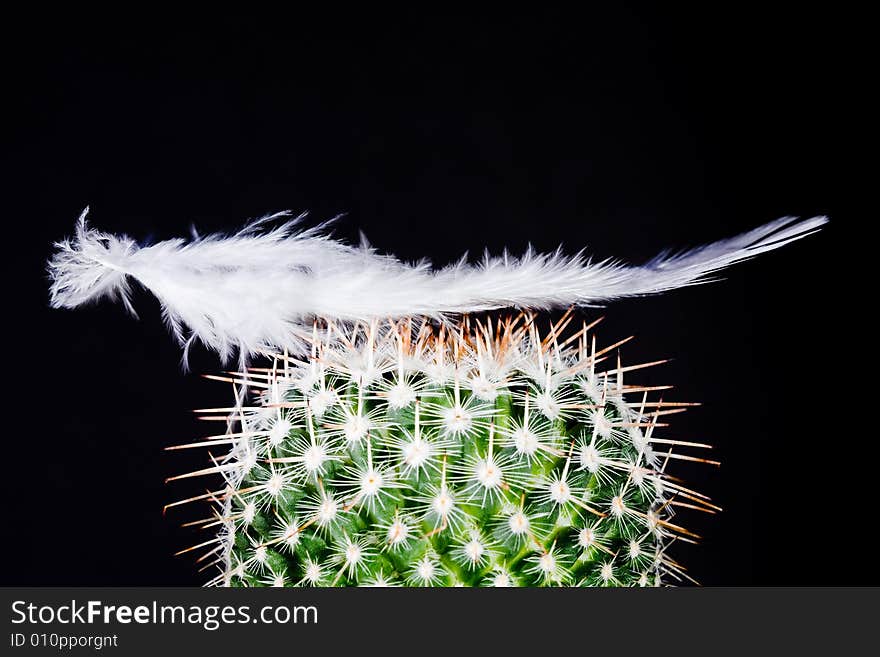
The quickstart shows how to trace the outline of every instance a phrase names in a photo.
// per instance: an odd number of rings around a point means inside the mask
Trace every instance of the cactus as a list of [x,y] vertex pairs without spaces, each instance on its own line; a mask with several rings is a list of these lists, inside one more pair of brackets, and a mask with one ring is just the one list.
[[664,550],[676,538],[694,538],[671,517],[677,495],[709,513],[717,509],[706,498],[665,477],[669,459],[697,457],[675,454],[673,447],[708,447],[654,437],[664,415],[684,410],[688,404],[648,400],[654,389],[624,384],[624,373],[653,363],[625,367],[613,361],[615,345],[597,350],[592,324],[567,333],[571,312],[543,335],[531,315],[436,325],[423,320],[360,324],[346,331],[329,322],[314,328],[309,359],[273,354],[270,367],[240,372],[230,377],[241,403],[227,409],[202,409],[230,415],[235,421],[227,435],[180,447],[232,445],[227,457],[195,475],[222,473],[228,486],[209,497],[217,512],[204,524],[220,528],[219,542],[208,548],[222,571],[210,583],[233,586],[646,586],[688,577]]

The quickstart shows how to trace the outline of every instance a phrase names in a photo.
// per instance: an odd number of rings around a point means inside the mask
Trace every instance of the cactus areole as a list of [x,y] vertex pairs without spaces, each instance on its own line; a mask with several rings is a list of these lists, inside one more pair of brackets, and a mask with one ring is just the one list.
[[[640,386],[639,371],[662,362],[622,363],[616,350],[625,340],[603,345],[596,337],[597,321],[576,320],[575,307],[699,283],[718,269],[817,231],[827,219],[779,220],[734,238],[632,267],[557,254],[488,258],[482,263],[435,270],[339,243],[314,230],[294,232],[295,220],[270,230],[268,217],[233,235],[174,240],[140,248],[132,239],[99,233],[86,225],[83,214],[74,240],[60,242],[50,264],[53,306],[70,308],[106,295],[128,303],[128,281],[134,279],[158,296],[171,329],[185,346],[198,339],[225,359],[237,352],[240,364],[232,373],[207,377],[231,384],[232,395],[215,408],[199,409],[203,418],[220,420],[226,431],[168,449],[206,449],[206,467],[170,479],[213,478],[211,492],[170,504],[202,503],[211,507],[204,520],[194,523],[214,536],[187,549],[215,568],[211,586],[648,586],[695,581],[669,552],[673,544],[700,538],[685,527],[681,511],[717,513],[719,508],[672,473],[681,460],[718,465],[704,456],[709,445],[681,440],[666,431],[669,417],[693,404],[671,399],[668,386]],[[570,309],[554,324],[537,311],[562,306]]]

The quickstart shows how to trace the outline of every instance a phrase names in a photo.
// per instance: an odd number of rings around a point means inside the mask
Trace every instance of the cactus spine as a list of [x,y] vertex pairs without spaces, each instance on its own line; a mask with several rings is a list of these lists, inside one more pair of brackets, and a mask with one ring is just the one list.
[[497,321],[466,319],[454,325],[411,319],[342,327],[329,321],[314,324],[309,355],[271,354],[270,366],[231,375],[237,402],[231,409],[207,409],[231,418],[227,434],[182,447],[230,445],[228,454],[207,469],[172,479],[222,472],[227,486],[206,496],[216,510],[202,525],[220,533],[206,548],[221,572],[209,583],[230,586],[539,586],[647,586],[690,579],[666,551],[671,542],[696,538],[673,517],[677,498],[705,512],[718,510],[704,497],[665,475],[666,465],[677,458],[705,461],[673,450],[709,446],[658,438],[666,415],[684,410],[689,404],[651,400],[658,389],[624,383],[624,373],[656,363],[623,367],[615,356],[617,344],[597,349],[592,323],[572,330],[570,312],[544,334],[527,313]]

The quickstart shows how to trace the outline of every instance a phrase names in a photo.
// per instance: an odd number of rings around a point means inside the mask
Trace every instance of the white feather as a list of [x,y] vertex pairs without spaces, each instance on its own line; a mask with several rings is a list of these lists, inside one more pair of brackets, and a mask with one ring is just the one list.
[[85,220],[88,208],[80,215],[74,239],[59,242],[49,264],[52,306],[70,308],[105,297],[118,298],[134,313],[129,298],[129,278],[136,280],[160,299],[165,317],[176,337],[187,346],[196,338],[219,353],[224,362],[237,350],[243,358],[264,348],[297,349],[302,345],[300,338],[315,317],[346,321],[408,316],[442,317],[451,314],[511,307],[537,309],[600,304],[616,298],[653,294],[710,280],[712,274],[732,264],[776,248],[815,232],[828,220],[824,216],[801,221],[787,216],[738,236],[676,254],[663,253],[642,266],[632,267],[609,260],[594,263],[583,255],[539,254],[530,249],[521,257],[486,257],[478,266],[461,262],[435,271],[427,261],[412,265],[378,254],[365,243],[358,248],[330,239],[320,227],[296,232],[301,216],[271,228],[270,222],[290,215],[282,213],[261,218],[235,234],[173,239],[142,247],[129,237],[104,234],[89,227]]

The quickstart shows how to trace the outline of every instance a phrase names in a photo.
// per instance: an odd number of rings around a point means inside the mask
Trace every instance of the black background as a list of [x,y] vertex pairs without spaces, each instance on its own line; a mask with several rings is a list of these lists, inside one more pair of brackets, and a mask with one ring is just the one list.
[[875,454],[870,391],[855,381],[874,345],[858,337],[863,308],[842,296],[855,275],[841,246],[856,214],[851,193],[861,185],[852,157],[862,149],[861,104],[852,93],[870,80],[859,72],[858,18],[805,13],[804,8],[750,10],[738,5],[712,10],[631,9],[441,16],[426,12],[316,16],[304,12],[191,19],[157,15],[8,18],[3,32],[4,119],[2,133],[6,354],[4,370],[2,584],[173,585],[202,583],[190,559],[171,554],[202,536],[176,525],[197,516],[196,508],[161,514],[164,503],[201,490],[197,484],[162,484],[165,477],[203,464],[203,455],[162,452],[162,448],[207,433],[186,409],[226,404],[230,391],[196,376],[219,367],[213,355],[194,348],[190,374],[181,374],[179,349],[166,332],[152,296],[136,293],[140,322],[108,303],[73,312],[49,310],[44,266],[52,241],[70,234],[80,209],[90,204],[95,227],[153,241],[186,234],[192,222],[202,233],[236,228],[249,218],[280,209],[307,210],[316,222],[344,212],[335,234],[350,240],[362,228],[376,247],[407,259],[426,257],[443,264],[469,251],[557,247],[640,262],[667,246],[687,246],[728,236],[783,215],[831,214],[832,223],[822,234],[735,268],[722,283],[610,305],[600,335],[608,342],[636,333],[621,355],[628,363],[671,356],[676,359],[642,380],[676,384],[675,397],[705,405],[673,419],[675,436],[717,444],[721,469],[683,467],[678,470],[726,508],[719,517],[691,519],[706,541],[676,553],[704,585],[880,583],[864,553],[875,506],[868,493]]

